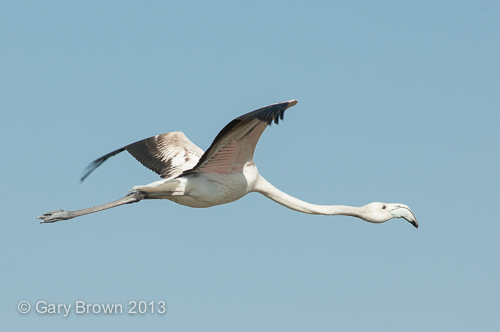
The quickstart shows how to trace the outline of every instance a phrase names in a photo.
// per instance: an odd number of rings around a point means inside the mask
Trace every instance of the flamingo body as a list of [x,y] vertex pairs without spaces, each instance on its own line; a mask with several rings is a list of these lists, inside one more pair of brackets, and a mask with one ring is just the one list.
[[85,209],[75,211],[55,210],[38,217],[44,223],[50,223],[100,211],[125,204],[135,203],[143,199],[166,199],[182,205],[197,208],[204,208],[233,202],[252,192],[257,192],[286,207],[302,213],[329,215],[344,215],[356,217],[372,223],[382,223],[393,218],[404,218],[416,227],[419,227],[415,217],[409,207],[403,204],[388,204],[376,202],[359,207],[339,205],[318,205],[305,202],[289,195],[274,187],[260,175],[253,161],[254,151],[263,132],[272,122],[279,123],[287,109],[297,104],[297,100],[291,100],[280,103],[273,104],[243,115],[233,120],[222,129],[205,152],[193,143],[181,132],[172,132],[154,136],[131,144],[111,152],[92,162],[87,168],[81,180],[85,180],[94,170],[111,157],[126,150],[146,167],[160,175],[163,179],[146,185],[133,187],[130,194],[116,201]]
[[244,167],[242,172],[234,172],[226,174],[222,173],[199,173],[189,174],[177,178],[157,181],[144,186],[134,186],[131,191],[138,191],[159,195],[153,197],[158,198],[167,199],[178,204],[195,208],[205,208],[233,202],[241,198],[252,191],[255,182],[257,178],[258,172],[256,167],[252,162],[248,162]]

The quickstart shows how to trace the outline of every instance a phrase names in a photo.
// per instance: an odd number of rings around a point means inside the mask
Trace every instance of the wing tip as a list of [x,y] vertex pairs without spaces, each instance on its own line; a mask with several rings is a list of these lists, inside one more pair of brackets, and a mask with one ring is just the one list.
[[83,183],[88,176],[97,168],[100,164],[96,166],[97,163],[95,161],[91,163],[84,169],[82,176],[80,178],[80,183]]
[[294,99],[292,99],[287,101],[267,106],[286,106],[283,108],[279,109],[277,113],[276,113],[271,117],[265,120],[266,121],[267,120],[268,125],[271,125],[273,121],[277,125],[279,124],[279,120],[284,120],[284,114],[286,110],[294,106],[298,103],[298,100]]
[[287,109],[294,106],[298,103],[298,100],[294,99],[290,99],[292,100],[285,101],[284,103],[288,103],[287,108]]
[[87,166],[84,170],[82,175],[80,178],[80,183],[83,183],[86,178],[101,165],[108,159],[113,156],[114,156],[119,153],[126,150],[126,147],[124,147],[111,152],[95,160],[88,165]]

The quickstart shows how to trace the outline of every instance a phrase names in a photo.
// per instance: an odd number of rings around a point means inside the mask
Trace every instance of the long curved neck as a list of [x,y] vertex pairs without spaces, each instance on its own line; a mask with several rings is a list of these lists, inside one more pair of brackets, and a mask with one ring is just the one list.
[[357,217],[363,219],[363,213],[362,209],[363,208],[339,205],[318,205],[305,202],[289,195],[276,188],[266,180],[259,174],[252,190],[253,192],[257,192],[286,207],[296,211],[309,214],[332,215],[344,215]]

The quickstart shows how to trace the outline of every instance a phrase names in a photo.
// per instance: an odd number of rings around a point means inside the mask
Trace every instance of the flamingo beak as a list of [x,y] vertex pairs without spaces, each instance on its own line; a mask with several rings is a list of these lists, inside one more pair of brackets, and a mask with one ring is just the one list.
[[395,204],[394,207],[393,207],[389,210],[393,217],[396,218],[403,218],[410,222],[414,227],[418,228],[419,225],[415,216],[409,207],[403,204]]

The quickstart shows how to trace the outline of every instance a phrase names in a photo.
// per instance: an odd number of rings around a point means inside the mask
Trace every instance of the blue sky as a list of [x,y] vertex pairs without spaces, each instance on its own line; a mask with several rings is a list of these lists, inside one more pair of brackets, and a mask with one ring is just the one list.
[[[2,278],[0,318],[9,331],[43,330],[62,331],[110,330],[227,331],[487,331],[499,330],[498,299],[500,295],[499,193],[500,6],[494,1],[369,1],[135,2],[1,1],[0,6],[0,92],[2,161],[2,230],[0,234],[0,271]],[[373,201],[409,204],[421,225],[418,230],[399,218],[377,226],[353,218],[304,215],[287,209],[256,193],[231,204],[207,209],[191,209],[166,201],[146,201],[51,225],[40,225],[34,217],[54,209],[79,209],[121,198],[132,186],[153,182],[159,178],[125,153],[109,160],[82,184],[77,181],[87,163],[119,147],[156,134],[180,130],[205,150],[221,128],[233,118],[259,107],[294,98],[300,102],[286,112],[284,121],[265,130],[254,158],[261,174],[279,189],[311,203],[360,206]],[[39,301],[55,304],[122,304],[127,312],[129,301],[166,301],[167,314],[37,314],[33,306]],[[23,315],[17,311],[19,301],[29,301],[33,310]]]

